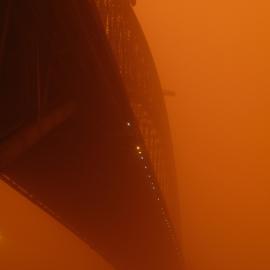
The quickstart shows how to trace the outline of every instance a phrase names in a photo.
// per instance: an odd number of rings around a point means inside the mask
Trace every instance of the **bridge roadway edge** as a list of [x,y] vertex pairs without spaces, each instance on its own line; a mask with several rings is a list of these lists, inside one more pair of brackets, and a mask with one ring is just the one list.
[[[121,82],[107,46],[101,46],[97,40],[104,39],[96,29],[91,28],[92,33],[88,33],[85,44],[92,47],[91,51],[83,46],[80,52],[86,52],[84,57],[77,55],[78,63],[73,63],[80,67],[80,72],[76,73],[73,79],[81,88],[80,92],[83,98],[79,97],[77,102],[81,105],[80,110],[71,118],[54,130],[46,138],[41,138],[38,144],[34,145],[15,161],[2,170],[21,186],[35,196],[47,207],[62,214],[62,219],[69,220],[76,220],[75,224],[69,227],[83,227],[83,233],[79,232],[80,237],[93,246],[106,258],[121,269],[125,269],[132,258],[139,269],[167,269],[162,262],[152,261],[147,262],[149,257],[139,258],[143,250],[147,254],[150,246],[144,250],[143,246],[134,234],[135,228],[133,222],[127,222],[128,229],[122,243],[121,255],[111,247],[106,250],[106,243],[111,242],[121,247],[121,242],[113,230],[103,225],[109,220],[125,230],[123,216],[127,220],[148,220],[147,230],[141,228],[144,236],[148,235],[154,243],[155,238],[151,232],[158,228],[162,240],[162,232],[167,237],[158,211],[153,213],[157,203],[149,199],[152,195],[149,186],[145,185],[146,179],[143,168],[135,150],[136,145],[141,142],[132,112],[127,105],[127,102]],[[84,193],[84,189],[80,189],[79,195],[69,197],[65,192],[69,189],[70,192],[76,190],[78,181],[72,182],[79,171],[83,171],[87,177],[80,177],[81,185],[87,179],[88,192]],[[129,238],[140,246],[141,250],[128,251],[124,243]],[[86,214],[85,204],[89,198],[92,198],[93,213]],[[140,207],[131,204],[127,206],[126,202],[131,200],[132,196],[136,197],[133,202],[142,203],[144,197],[146,203]],[[67,209],[65,204],[69,202],[69,209],[76,206],[76,202],[81,199],[83,192],[85,197],[72,213]],[[80,219],[76,214],[83,214],[90,226],[80,225]],[[87,166],[83,167],[81,163],[87,162],[92,161],[92,172],[85,171]],[[93,242],[89,239],[105,234],[103,241],[97,240]],[[103,233],[88,233],[91,227],[97,232],[104,226]],[[132,133],[126,125],[127,121],[134,123]],[[107,204],[99,202],[103,195],[106,194]],[[66,199],[64,206],[59,200],[59,194]],[[96,214],[102,209],[103,204],[104,210],[102,218]],[[120,178],[122,180],[116,191],[112,192]],[[88,17],[86,25],[96,25]],[[114,213],[115,209],[119,209],[113,219],[109,213]],[[120,259],[126,252],[126,258],[124,264]],[[56,196],[50,202],[53,188]],[[80,41],[86,37],[86,33],[81,33]],[[99,91],[89,91],[89,85]],[[89,72],[89,62],[94,68]],[[89,37],[94,33],[95,42]],[[73,48],[81,46],[78,41]],[[123,179],[130,179],[130,182],[123,182]],[[77,168],[72,168],[71,164],[76,164]],[[129,213],[137,213],[132,218]],[[159,222],[151,222],[151,217]],[[95,185],[96,191],[90,191]],[[74,8],[74,3],[68,8]],[[117,232],[117,226],[112,226]],[[35,180],[41,178],[39,183]],[[150,249],[155,249],[153,244]],[[68,182],[69,188],[65,186]],[[77,38],[77,34],[72,33]],[[79,161],[75,157],[80,157]],[[78,7],[79,11],[84,12]]]

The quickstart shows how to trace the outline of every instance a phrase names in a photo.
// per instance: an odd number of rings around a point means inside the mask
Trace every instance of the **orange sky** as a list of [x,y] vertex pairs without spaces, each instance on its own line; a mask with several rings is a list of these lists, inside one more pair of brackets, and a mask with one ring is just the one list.
[[[177,92],[177,97],[167,99],[173,135],[179,178],[181,201],[183,249],[186,263],[186,270],[270,270],[270,172],[269,168],[270,134],[269,122],[270,110],[269,77],[270,49],[270,23],[269,14],[270,6],[267,1],[223,0],[219,1],[207,0],[203,1],[195,0],[137,0],[137,10],[153,51],[164,88]],[[0,185],[0,270],[20,269],[24,270],[49,269],[81,269],[110,270],[93,252],[91,257],[87,246],[36,207],[1,182]]]
[[177,92],[177,98],[167,98],[167,102],[175,147],[181,195],[182,229],[183,247],[187,270],[270,270],[270,139],[269,117],[270,113],[269,73],[270,69],[270,36],[269,1],[223,0],[219,1],[207,0],[167,0],[138,0],[136,9],[144,28],[155,58],[164,88]]
[[94,252],[90,250],[88,246],[81,241],[69,231],[45,213],[22,196],[0,181],[0,270],[7,270],[70,270],[112,270],[112,268],[100,257]]

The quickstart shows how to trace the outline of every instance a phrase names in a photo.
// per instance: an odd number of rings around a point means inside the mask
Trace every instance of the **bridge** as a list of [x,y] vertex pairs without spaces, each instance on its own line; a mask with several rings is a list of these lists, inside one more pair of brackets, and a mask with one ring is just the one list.
[[10,0],[2,0],[0,4],[0,164],[1,178],[68,228],[111,263],[116,270],[137,269],[172,270],[181,269],[181,254],[175,228],[178,218],[177,185],[169,127],[162,89],[153,59],[142,30],[132,8],[136,1],[122,0],[48,0],[44,1],[26,0],[22,1]]

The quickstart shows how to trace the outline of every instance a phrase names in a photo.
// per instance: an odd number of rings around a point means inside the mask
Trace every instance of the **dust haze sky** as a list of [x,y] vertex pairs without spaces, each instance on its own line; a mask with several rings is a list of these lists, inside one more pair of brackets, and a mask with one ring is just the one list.
[[177,98],[167,98],[167,102],[175,147],[181,199],[183,249],[186,262],[186,270],[270,270],[270,130],[269,126],[270,108],[269,78],[270,64],[270,6],[269,1],[215,0],[137,0],[136,11],[143,25],[157,64],[163,87],[177,92]]
[[[175,147],[181,197],[182,241],[186,264],[186,270],[270,270],[270,174],[269,170],[270,132],[269,126],[270,106],[269,84],[270,32],[269,5],[267,1],[217,0],[137,0],[136,10],[142,22],[153,52],[164,88],[177,92],[177,98],[168,98],[167,102]],[[89,258],[87,247],[43,213],[5,185],[0,183],[1,212],[0,219],[0,268],[4,270],[18,269],[33,270],[44,262],[50,263],[53,270],[63,267],[67,269],[92,269],[96,265],[102,269],[108,269],[93,253],[93,258]],[[66,249],[60,250],[64,241]],[[6,204],[10,205],[7,212]]]
[[89,248],[89,247],[51,217],[14,190],[10,187],[0,181],[0,269],[3,270],[63,270],[113,270],[111,266],[106,263],[103,259]]

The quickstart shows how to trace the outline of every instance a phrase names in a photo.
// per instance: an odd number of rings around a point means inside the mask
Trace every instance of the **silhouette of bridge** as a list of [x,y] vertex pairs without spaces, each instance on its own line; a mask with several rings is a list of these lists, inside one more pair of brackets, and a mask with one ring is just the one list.
[[180,253],[174,227],[177,221],[177,186],[169,128],[162,90],[153,59],[145,38],[132,8],[136,1],[124,0],[50,0],[43,1],[27,0],[22,1],[10,0],[1,0],[0,5],[0,116],[0,162],[1,178],[51,215],[79,236],[113,265],[116,270],[133,269],[161,270],[180,269]]

